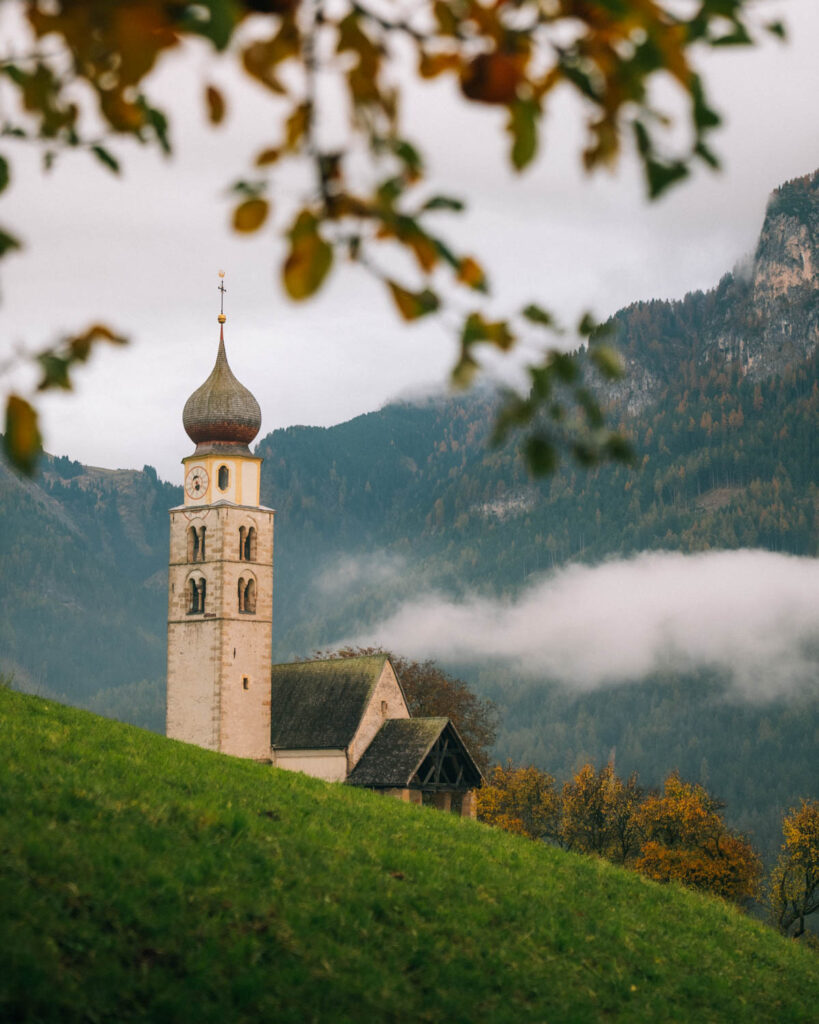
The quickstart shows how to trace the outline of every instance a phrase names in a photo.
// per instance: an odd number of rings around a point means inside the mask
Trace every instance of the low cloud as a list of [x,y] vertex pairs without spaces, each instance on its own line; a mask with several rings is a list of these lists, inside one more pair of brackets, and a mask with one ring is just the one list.
[[735,689],[747,697],[771,698],[819,684],[819,561],[753,550],[695,554],[653,553],[591,567],[575,565],[542,578],[510,602],[477,597],[456,601],[435,592],[414,598],[355,642],[380,644],[411,657],[428,657],[465,664],[498,660],[520,672],[585,690],[640,679],[659,671],[714,667],[730,673]]
[[404,558],[383,553],[376,553],[371,555],[351,556],[344,556],[335,561],[314,579],[313,585],[320,594],[331,598],[348,592],[352,587],[393,585],[400,580],[406,569],[406,564]]

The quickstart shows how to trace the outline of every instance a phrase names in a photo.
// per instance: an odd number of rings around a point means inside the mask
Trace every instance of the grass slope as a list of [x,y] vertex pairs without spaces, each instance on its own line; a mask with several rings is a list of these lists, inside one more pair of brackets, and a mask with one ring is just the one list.
[[89,1021],[401,1021],[808,1021],[819,997],[815,957],[719,902],[655,885],[597,860],[579,858],[436,812],[199,750],[56,704],[4,690],[0,700],[0,1020]]

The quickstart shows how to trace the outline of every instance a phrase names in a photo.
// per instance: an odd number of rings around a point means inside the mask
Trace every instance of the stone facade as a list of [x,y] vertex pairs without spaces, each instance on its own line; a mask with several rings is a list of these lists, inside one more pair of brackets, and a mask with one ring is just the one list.
[[[168,625],[167,736],[234,755],[262,760],[270,758],[270,702],[269,681],[272,639],[273,510],[219,503],[212,505],[185,506],[171,510]],[[253,584],[253,611],[239,610],[239,581]],[[192,607],[192,586],[204,584],[204,607]],[[254,529],[252,557],[248,559],[239,544]]]
[[347,772],[351,772],[382,726],[385,720],[409,718],[410,714],[402,691],[390,661],[386,658],[383,670],[373,692],[372,696],[348,749],[348,759]]

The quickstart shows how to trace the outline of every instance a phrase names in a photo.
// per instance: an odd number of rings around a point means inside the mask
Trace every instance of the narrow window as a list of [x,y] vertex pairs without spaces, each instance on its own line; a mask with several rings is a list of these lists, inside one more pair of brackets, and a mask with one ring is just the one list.
[[256,561],[256,531],[255,527],[250,527],[247,532],[247,535],[245,543],[245,559],[249,561]]
[[227,489],[229,485],[229,470],[227,466],[223,465],[219,467],[218,474],[218,488],[223,491]]
[[244,561],[245,555],[245,537],[246,529],[243,525],[239,530],[239,559]]
[[388,708],[387,700],[381,700],[381,712],[382,716],[386,716]]
[[238,582],[238,610],[240,613],[244,611],[245,593],[245,582],[244,578],[240,578]]
[[206,582],[204,578],[200,582],[199,591],[200,597],[199,608],[199,612],[204,615],[205,611],[206,591]]
[[244,610],[246,613],[255,614],[256,610],[256,587],[255,580],[249,579],[245,591]]
[[249,688],[249,677],[243,675],[242,680],[242,684],[243,690],[247,691]]
[[198,594],[196,582],[193,578],[188,581],[188,614],[195,614],[197,609],[198,601]]
[[198,560],[199,542],[198,532],[195,527],[191,526],[187,531],[188,543],[188,561],[193,562]]
[[204,562],[205,558],[205,539],[206,527],[203,526],[200,531],[199,554],[199,560]]

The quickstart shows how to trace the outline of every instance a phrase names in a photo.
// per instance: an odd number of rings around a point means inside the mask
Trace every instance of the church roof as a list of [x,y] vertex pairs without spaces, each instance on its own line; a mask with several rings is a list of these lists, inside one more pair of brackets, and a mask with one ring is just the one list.
[[188,399],[183,410],[183,425],[191,440],[197,443],[197,453],[202,454],[212,451],[248,452],[247,446],[257,435],[261,426],[261,410],[253,394],[239,382],[230,369],[226,355],[223,333],[221,333],[215,366],[207,379]]
[[361,657],[290,663],[274,665],[271,671],[271,746],[281,749],[343,749],[351,742],[387,660],[386,654]]
[[427,718],[387,719],[347,779],[349,784],[362,786],[403,787],[408,785],[426,756],[449,723],[446,717]]

